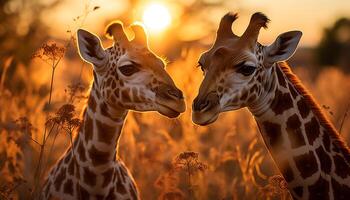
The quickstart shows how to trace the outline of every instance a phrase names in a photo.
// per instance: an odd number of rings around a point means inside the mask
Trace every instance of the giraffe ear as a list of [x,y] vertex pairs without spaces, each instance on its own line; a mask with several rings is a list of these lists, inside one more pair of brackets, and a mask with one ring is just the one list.
[[278,36],[274,43],[267,47],[264,53],[265,53],[264,58],[264,64],[267,68],[268,67],[277,62],[288,60],[294,53],[301,38],[302,34],[302,32],[298,31],[291,31],[282,34]]
[[77,32],[78,44],[79,53],[83,60],[93,64],[95,69],[98,70],[105,66],[106,63],[108,59],[106,54],[102,46],[101,45],[100,39],[95,35],[85,30],[81,29],[80,28]]

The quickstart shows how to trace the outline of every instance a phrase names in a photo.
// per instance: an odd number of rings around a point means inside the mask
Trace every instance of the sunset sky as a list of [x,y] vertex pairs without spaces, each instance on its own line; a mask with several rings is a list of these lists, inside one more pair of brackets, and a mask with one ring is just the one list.
[[[271,43],[278,34],[289,30],[293,30],[297,29],[303,31],[303,37],[301,43],[304,46],[313,46],[320,40],[321,34],[324,28],[330,26],[337,19],[341,17],[350,17],[350,1],[344,0],[306,0],[302,1],[288,0],[233,0],[225,2],[225,6],[223,6],[217,11],[208,15],[212,20],[218,24],[221,17],[228,11],[238,12],[240,17],[233,26],[233,31],[239,35],[243,32],[247,25],[251,14],[257,11],[265,13],[271,20],[268,30],[262,30],[259,41],[265,44]],[[129,5],[127,0],[95,0],[90,2],[92,6],[97,5],[100,9],[90,14],[86,20],[83,27],[99,34],[103,34],[102,30],[106,20],[114,19],[118,17],[122,11],[131,7],[130,14],[133,19],[142,21],[142,14],[144,7],[151,3],[156,2],[163,4],[170,10],[170,15],[174,20],[182,9],[176,8],[176,0],[150,1],[142,1],[142,6],[138,5]],[[72,19],[81,13],[83,13],[85,0],[78,0],[76,1],[67,1],[49,13],[45,19],[51,30],[56,36],[64,36],[65,31],[72,26]],[[214,2],[218,0],[206,0],[209,2]]]

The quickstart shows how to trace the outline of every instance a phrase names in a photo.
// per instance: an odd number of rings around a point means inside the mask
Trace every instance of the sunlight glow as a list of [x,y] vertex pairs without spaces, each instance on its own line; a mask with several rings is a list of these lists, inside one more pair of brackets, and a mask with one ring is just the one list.
[[164,5],[157,3],[152,3],[154,4],[147,5],[143,13],[142,19],[145,25],[150,31],[155,32],[160,32],[167,28],[170,25],[171,21],[171,17],[169,9]]

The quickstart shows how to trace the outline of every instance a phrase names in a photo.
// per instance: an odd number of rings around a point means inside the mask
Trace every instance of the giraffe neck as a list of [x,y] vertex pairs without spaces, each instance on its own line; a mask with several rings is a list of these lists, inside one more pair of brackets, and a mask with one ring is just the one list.
[[91,167],[100,168],[98,167],[104,168],[114,164],[117,160],[116,159],[119,139],[126,115],[127,115],[127,110],[119,108],[113,108],[107,105],[101,98],[100,94],[96,88],[95,82],[92,87],[88,101],[88,105],[84,113],[84,122],[83,126],[80,130],[78,137],[75,140],[75,153],[78,158],[78,162],[87,163]]
[[318,106],[301,85],[295,76],[289,71],[289,67],[282,64],[276,64],[269,72],[266,78],[270,80],[265,88],[268,94],[262,95],[258,102],[248,108],[254,115],[264,140],[274,160],[285,179],[288,183],[288,187],[292,195],[295,199],[316,197],[321,194],[319,198],[327,196],[331,199],[335,194],[335,190],[339,190],[339,186],[350,187],[350,178],[349,151],[342,141],[338,133],[323,114]]

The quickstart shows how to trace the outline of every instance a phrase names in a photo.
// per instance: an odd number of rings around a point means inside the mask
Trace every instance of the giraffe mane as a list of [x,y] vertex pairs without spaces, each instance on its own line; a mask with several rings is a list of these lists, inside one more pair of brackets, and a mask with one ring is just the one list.
[[299,78],[292,72],[289,66],[286,62],[279,62],[281,63],[277,63],[277,64],[286,76],[287,78],[293,85],[299,94],[305,99],[307,103],[310,107],[312,111],[317,117],[320,122],[320,123],[326,130],[330,137],[334,143],[340,150],[349,164],[350,161],[350,150],[340,136],[340,135],[334,126],[330,121],[327,116],[326,116],[317,102],[316,102],[311,94],[304,86],[301,82]]

